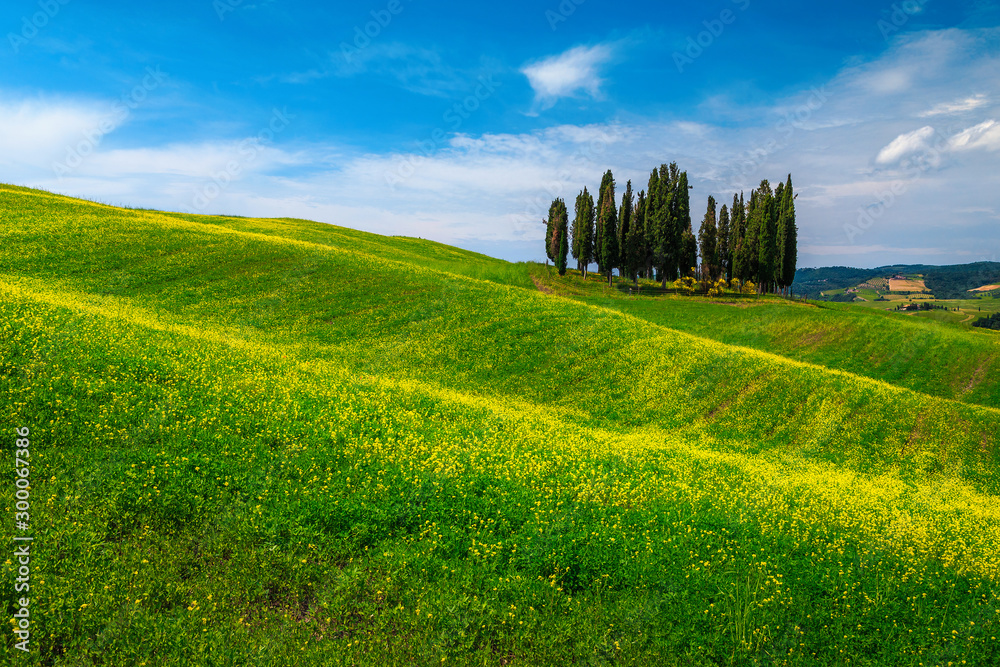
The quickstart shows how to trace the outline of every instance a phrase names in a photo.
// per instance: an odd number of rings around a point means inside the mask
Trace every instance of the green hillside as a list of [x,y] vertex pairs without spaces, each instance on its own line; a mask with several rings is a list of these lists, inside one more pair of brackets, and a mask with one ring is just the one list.
[[[575,273],[560,279],[553,271],[539,266],[533,272],[540,284],[560,295],[633,315],[658,325],[739,346],[745,346],[887,382],[935,396],[993,407],[1000,406],[1000,339],[991,332],[977,331],[963,312],[954,314],[953,320],[969,322],[964,328],[939,326],[938,321],[842,304],[817,302],[803,303],[768,297],[735,300],[725,297],[713,300],[678,297],[633,297],[621,290],[609,291],[597,277],[585,282]],[[998,306],[985,301],[989,313]],[[940,311],[931,311],[929,315],[951,315]]]
[[[30,428],[32,639],[36,664],[627,664],[686,665],[805,664],[994,664],[1000,660],[1000,474],[1000,428],[992,331],[962,339],[927,322],[895,321],[877,314],[779,303],[743,308],[699,300],[613,298],[560,286],[543,267],[510,264],[419,239],[389,238],[306,221],[221,218],[126,210],[0,185],[0,389],[4,452],[15,459],[15,427]],[[7,605],[14,613],[17,563],[2,566]],[[5,484],[0,495],[12,533],[16,486]],[[904,347],[875,353],[873,339],[898,336]],[[4,657],[25,660],[8,634]]]

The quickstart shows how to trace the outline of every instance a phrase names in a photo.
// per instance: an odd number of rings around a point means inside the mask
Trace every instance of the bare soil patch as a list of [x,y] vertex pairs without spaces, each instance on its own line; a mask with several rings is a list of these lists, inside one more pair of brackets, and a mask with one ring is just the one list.
[[923,279],[906,279],[902,280],[894,279],[889,279],[890,291],[912,291],[917,292],[922,291],[926,291],[927,288]]
[[535,285],[538,290],[544,293],[549,294],[553,293],[553,290],[549,287],[541,283],[538,279],[531,275],[531,280]]

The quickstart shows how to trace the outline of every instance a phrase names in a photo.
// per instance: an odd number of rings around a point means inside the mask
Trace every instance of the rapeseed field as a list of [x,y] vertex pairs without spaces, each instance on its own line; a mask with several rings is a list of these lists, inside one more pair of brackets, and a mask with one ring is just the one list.
[[[417,239],[387,238],[304,221],[206,217],[126,210],[0,185],[0,446],[13,467],[19,428],[31,429],[31,654],[23,656],[11,631],[3,644],[5,664],[212,665],[570,664],[593,665],[1000,665],[1000,415],[990,395],[923,391],[916,367],[898,364],[861,374],[755,340],[731,344],[693,330],[694,312],[676,299],[644,300],[642,310],[536,290],[543,268],[511,264]],[[0,561],[8,621],[14,630],[19,566],[12,547]],[[14,536],[17,488],[9,475],[0,492],[7,535]],[[841,343],[844,358],[858,351],[849,335]],[[926,345],[946,350],[947,336]]]

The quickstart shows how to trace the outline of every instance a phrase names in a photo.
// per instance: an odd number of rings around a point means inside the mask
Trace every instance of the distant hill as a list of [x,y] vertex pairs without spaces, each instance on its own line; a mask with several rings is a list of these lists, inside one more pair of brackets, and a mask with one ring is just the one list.
[[893,265],[867,269],[854,268],[841,266],[799,269],[796,273],[792,291],[818,300],[822,292],[848,288],[875,278],[889,277],[893,275],[922,274],[927,288],[939,299],[969,298],[969,291],[988,284],[1000,282],[1000,262],[978,262],[968,264],[943,266],[921,265]]

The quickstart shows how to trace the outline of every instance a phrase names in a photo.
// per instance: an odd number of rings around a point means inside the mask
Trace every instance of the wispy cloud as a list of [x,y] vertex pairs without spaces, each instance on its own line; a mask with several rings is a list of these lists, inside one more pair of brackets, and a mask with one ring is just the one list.
[[613,48],[605,43],[592,46],[578,46],[558,55],[549,57],[523,66],[521,71],[527,78],[535,93],[536,106],[542,109],[551,108],[561,97],[572,97],[584,92],[594,98],[600,98],[603,81],[600,76],[600,69],[610,61],[614,53]]
[[930,140],[935,134],[934,128],[930,126],[925,126],[916,130],[899,135],[879,152],[876,158],[878,164],[888,164],[897,163],[905,157],[914,153],[928,151],[930,147]]
[[399,86],[408,91],[424,95],[447,97],[467,87],[468,81],[476,78],[463,68],[457,68],[448,63],[439,51],[395,42],[373,44],[346,59],[340,52],[329,52],[323,62],[310,69],[275,76],[280,82],[290,84],[310,84],[329,77],[346,78],[364,75],[394,79]]
[[917,117],[931,117],[935,116],[956,114],[971,111],[987,105],[990,102],[986,95],[978,94],[959,100],[938,104],[926,111],[919,113]]

